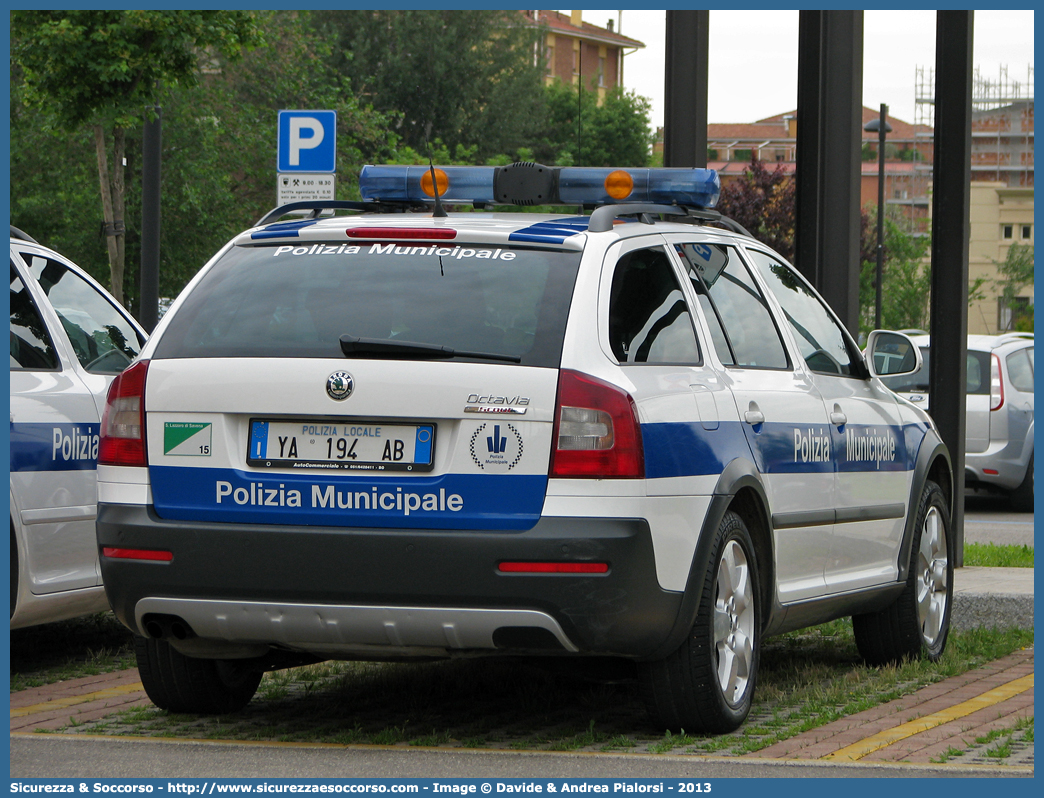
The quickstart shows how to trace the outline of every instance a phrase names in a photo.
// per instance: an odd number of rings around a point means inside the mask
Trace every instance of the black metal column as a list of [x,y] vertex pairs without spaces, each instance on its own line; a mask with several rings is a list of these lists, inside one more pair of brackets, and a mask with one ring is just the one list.
[[797,148],[797,263],[853,334],[858,334],[858,308],[860,229],[860,181],[861,169],[863,16],[861,11],[801,11],[799,28],[799,70]]
[[824,11],[800,11],[799,17],[796,156],[796,173],[795,265],[814,286],[820,286],[819,267],[821,261],[819,228],[821,200],[820,184],[821,166],[821,77],[824,70],[822,62],[822,28]]
[[956,546],[956,565],[963,565],[966,404],[967,299],[970,221],[970,179],[973,11],[939,11],[937,15],[933,186],[931,315],[930,408],[942,438],[949,450],[954,471],[955,496],[952,523]]
[[709,10],[667,10],[666,15],[665,56],[665,97],[664,166],[681,167],[705,167],[707,163],[707,133],[709,34]]
[[161,186],[160,175],[161,153],[161,107],[155,106],[146,109],[146,118],[143,131],[142,154],[142,212],[139,321],[148,333],[152,332],[158,320],[158,278],[160,251],[160,206]]

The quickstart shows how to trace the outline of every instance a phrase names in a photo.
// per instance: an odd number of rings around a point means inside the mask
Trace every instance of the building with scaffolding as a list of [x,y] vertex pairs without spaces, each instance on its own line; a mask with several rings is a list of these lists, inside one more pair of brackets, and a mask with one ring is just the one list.
[[[1006,67],[1001,68],[997,79],[985,79],[977,68],[973,77],[969,273],[972,287],[982,296],[969,307],[968,328],[970,333],[992,334],[1010,329],[1019,321],[1019,310],[1001,306],[998,265],[1004,262],[1013,245],[1034,245],[1034,126],[1033,67],[1028,65],[1026,81],[1012,79]],[[913,124],[887,115],[892,132],[888,134],[885,153],[885,203],[890,217],[903,220],[908,233],[927,236],[931,228],[931,201],[934,155],[934,69],[918,67],[915,74],[915,118]],[[750,123],[708,125],[708,166],[718,171],[723,184],[740,179],[754,157],[788,174],[796,173],[796,110]],[[876,133],[863,132],[861,175],[861,205],[876,208],[879,174]],[[1032,284],[1021,291],[1016,302],[1025,311],[1033,302]],[[863,124],[879,116],[879,109],[862,108]],[[654,153],[662,153],[663,129],[659,129]]]
[[[983,296],[971,302],[968,319],[968,332],[992,334],[1014,329],[1032,317],[1029,311],[1033,304],[1033,284],[1023,287],[1011,305],[1002,301],[998,264],[1004,263],[1013,247],[1033,247],[1035,236],[1034,211],[1034,117],[1033,66],[1028,66],[1026,81],[1011,79],[1007,67],[1001,67],[997,80],[984,78],[978,69],[973,76],[969,266],[969,284]],[[917,68],[915,118],[919,125],[932,126],[934,107],[934,70]],[[921,167],[930,175],[930,165],[922,163]]]
[[[1001,182],[1011,187],[1032,187],[1034,183],[1034,100],[1033,95],[1034,67],[1028,66],[1026,81],[1011,79],[1007,67],[1001,67],[997,80],[985,78],[977,68],[973,78],[971,168],[973,181]],[[917,67],[915,79],[915,123],[920,137],[931,137],[934,120],[934,68]],[[924,167],[930,169],[930,163]]]

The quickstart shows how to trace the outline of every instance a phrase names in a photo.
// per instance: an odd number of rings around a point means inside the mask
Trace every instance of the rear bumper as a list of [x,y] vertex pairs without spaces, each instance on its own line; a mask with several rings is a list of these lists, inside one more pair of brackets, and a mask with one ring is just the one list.
[[1012,490],[1018,487],[1025,477],[1032,448],[1025,445],[1023,441],[1007,441],[1000,445],[994,444],[983,453],[965,453],[966,483],[981,483],[1003,489]]
[[[520,532],[374,529],[203,523],[162,520],[144,506],[101,504],[98,509],[98,546],[171,551],[174,558],[168,563],[100,557],[107,598],[122,622],[141,635],[151,619],[179,617],[199,639],[192,650],[209,655],[256,656],[268,646],[331,657],[368,658],[530,651],[647,657],[671,634],[683,594],[661,590],[657,581],[650,529],[645,520],[613,518],[543,518],[531,529]],[[524,574],[499,572],[502,561],[608,562],[606,574]]]

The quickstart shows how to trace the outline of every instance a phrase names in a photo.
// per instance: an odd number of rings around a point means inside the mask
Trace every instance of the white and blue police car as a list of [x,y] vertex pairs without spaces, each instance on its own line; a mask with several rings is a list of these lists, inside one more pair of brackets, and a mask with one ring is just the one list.
[[[141,678],[154,704],[178,712],[230,712],[249,702],[265,670],[329,658],[370,660],[493,655],[612,657],[634,661],[648,706],[665,728],[720,732],[738,727],[750,709],[763,637],[851,614],[861,652],[870,663],[941,654],[947,639],[952,590],[951,480],[949,456],[929,416],[885,388],[879,377],[917,370],[921,355],[906,335],[873,332],[867,360],[831,311],[789,263],[712,210],[720,191],[717,174],[708,170],[555,168],[525,163],[493,168],[367,166],[360,175],[361,203],[299,204],[278,209],[227,244],[186,287],[137,359],[111,387],[101,437],[98,541],[106,590],[116,615],[135,633]],[[574,206],[576,215],[493,212],[501,204]],[[476,209],[447,214],[442,204]],[[304,206],[308,218],[283,219]]]
[[100,422],[107,391],[115,375],[137,357],[146,334],[107,291],[76,265],[12,226],[10,250],[10,625],[15,628],[55,621],[109,609],[101,582],[95,532]]

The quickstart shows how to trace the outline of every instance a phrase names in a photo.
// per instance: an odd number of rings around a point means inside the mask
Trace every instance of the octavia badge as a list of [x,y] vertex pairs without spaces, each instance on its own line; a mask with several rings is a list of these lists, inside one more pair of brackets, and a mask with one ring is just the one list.
[[354,382],[352,376],[346,372],[342,371],[338,371],[330,375],[326,384],[326,389],[329,396],[336,400],[344,400],[350,396],[354,387]]

